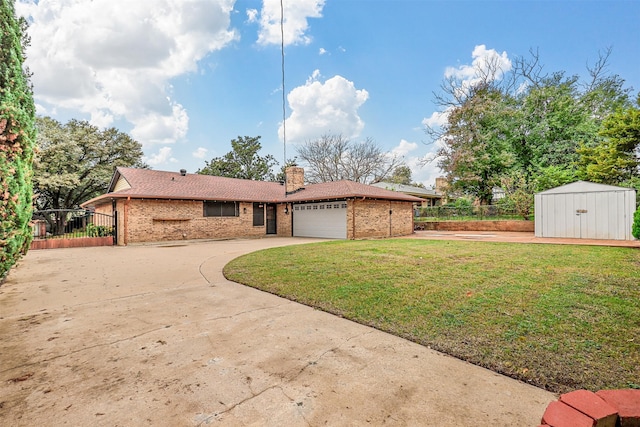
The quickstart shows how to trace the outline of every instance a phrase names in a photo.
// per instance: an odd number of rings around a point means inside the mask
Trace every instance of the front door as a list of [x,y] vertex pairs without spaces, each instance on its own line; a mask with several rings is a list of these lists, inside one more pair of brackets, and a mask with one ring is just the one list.
[[266,204],[266,234],[277,234],[276,210],[276,204]]

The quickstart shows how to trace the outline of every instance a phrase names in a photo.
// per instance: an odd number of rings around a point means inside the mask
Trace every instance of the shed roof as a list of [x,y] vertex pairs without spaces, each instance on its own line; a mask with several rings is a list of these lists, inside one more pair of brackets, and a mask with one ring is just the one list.
[[618,191],[635,191],[634,189],[622,187],[589,182],[585,181],[578,181],[554,188],[538,193],[542,195],[549,194],[557,194],[580,193],[607,192]]
[[[412,196],[350,181],[340,181],[309,185],[291,194],[285,194],[285,186],[277,182],[257,181],[196,174],[182,174],[178,172],[163,171],[118,167],[115,172],[106,194],[97,197],[85,202],[82,206],[96,206],[117,198],[131,198],[185,200],[207,200],[253,202],[296,202],[359,197],[415,202],[421,199]],[[125,181],[127,185],[118,185]]]

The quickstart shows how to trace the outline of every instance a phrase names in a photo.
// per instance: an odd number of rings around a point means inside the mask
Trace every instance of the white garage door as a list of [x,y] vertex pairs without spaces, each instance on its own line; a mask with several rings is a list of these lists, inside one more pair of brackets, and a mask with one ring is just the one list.
[[347,203],[345,200],[320,203],[307,203],[294,205],[293,212],[293,235],[300,237],[312,237],[331,238],[346,239],[347,235]]

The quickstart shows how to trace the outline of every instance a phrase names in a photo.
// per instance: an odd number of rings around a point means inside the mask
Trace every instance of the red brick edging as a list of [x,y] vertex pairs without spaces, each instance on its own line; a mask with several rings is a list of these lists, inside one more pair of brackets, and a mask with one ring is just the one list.
[[113,236],[108,236],[106,237],[87,237],[79,238],[57,239],[50,239],[44,240],[34,239],[31,243],[30,250],[51,249],[66,248],[83,247],[106,246],[113,246]]
[[558,401],[550,402],[543,416],[540,427],[640,427],[640,390],[632,389],[622,389],[620,390],[602,390],[595,393],[585,390],[578,390],[561,395]]

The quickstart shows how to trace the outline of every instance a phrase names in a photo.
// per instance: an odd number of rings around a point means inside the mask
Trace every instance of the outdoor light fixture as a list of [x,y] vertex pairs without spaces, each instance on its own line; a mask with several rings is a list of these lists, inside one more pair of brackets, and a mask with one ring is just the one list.
[[288,215],[289,213],[288,205],[285,205],[285,207],[284,211],[285,215]]

